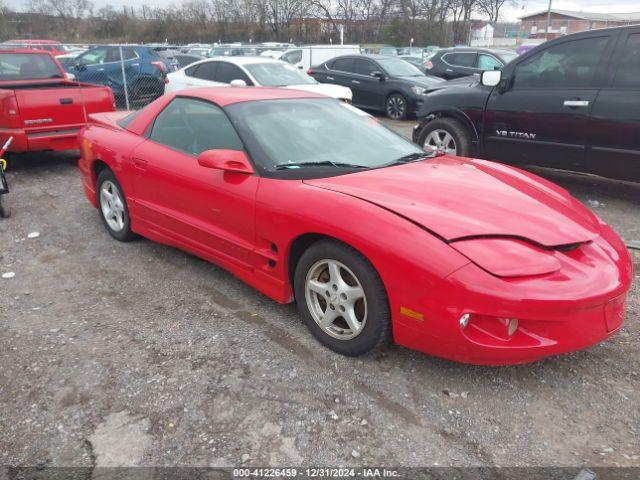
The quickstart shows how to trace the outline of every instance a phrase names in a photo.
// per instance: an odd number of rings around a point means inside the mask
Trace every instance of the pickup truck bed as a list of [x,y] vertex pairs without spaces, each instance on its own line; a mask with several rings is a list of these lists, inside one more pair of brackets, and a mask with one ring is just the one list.
[[[49,150],[65,150],[78,148],[77,141],[77,134],[80,128],[86,124],[89,114],[114,110],[114,100],[112,90],[107,87],[81,83],[68,80],[61,66],[50,54],[43,52],[9,50],[0,52],[0,143],[13,136],[10,152],[19,152]],[[57,67],[58,71],[52,74],[59,78],[37,78],[42,69],[42,64],[49,68]],[[52,72],[45,70],[43,74]]]

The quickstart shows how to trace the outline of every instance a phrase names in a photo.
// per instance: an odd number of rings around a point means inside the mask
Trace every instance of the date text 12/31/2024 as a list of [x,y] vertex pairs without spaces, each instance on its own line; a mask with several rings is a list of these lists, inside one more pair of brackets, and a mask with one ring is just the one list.
[[299,478],[303,479],[320,478],[397,478],[399,475],[397,470],[382,468],[328,468],[317,467],[315,468],[237,468],[233,470],[233,479],[252,478]]

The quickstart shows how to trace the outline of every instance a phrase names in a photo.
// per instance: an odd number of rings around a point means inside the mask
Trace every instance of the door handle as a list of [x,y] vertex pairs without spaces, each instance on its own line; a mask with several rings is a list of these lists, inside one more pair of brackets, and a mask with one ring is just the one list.
[[585,107],[589,106],[589,101],[577,100],[565,100],[563,103],[564,106],[569,107],[575,108],[576,107]]
[[135,64],[131,64],[131,66],[136,67],[140,66],[140,64],[138,63],[133,63]]
[[352,80],[352,83],[355,84],[360,84],[360,81],[354,80]]
[[98,68],[97,71],[101,71],[99,72],[106,70],[103,68]]
[[449,68],[445,69],[446,72],[453,72],[453,70]]
[[334,80],[334,77],[329,76],[325,77],[328,79],[326,80]]
[[73,104],[73,99],[71,98],[61,98],[60,100],[59,98],[59,103],[63,105]]
[[147,169],[148,161],[143,159],[138,158],[134,158],[133,161],[135,167],[140,170],[145,170]]

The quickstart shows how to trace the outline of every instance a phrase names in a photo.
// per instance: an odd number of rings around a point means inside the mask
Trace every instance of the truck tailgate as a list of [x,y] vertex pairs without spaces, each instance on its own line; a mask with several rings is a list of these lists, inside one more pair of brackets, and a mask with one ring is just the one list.
[[76,127],[87,122],[89,114],[96,112],[113,110],[113,101],[111,92],[107,88],[73,83],[61,83],[59,84],[47,85],[37,88],[15,89],[15,95],[23,128],[29,132],[59,130]]

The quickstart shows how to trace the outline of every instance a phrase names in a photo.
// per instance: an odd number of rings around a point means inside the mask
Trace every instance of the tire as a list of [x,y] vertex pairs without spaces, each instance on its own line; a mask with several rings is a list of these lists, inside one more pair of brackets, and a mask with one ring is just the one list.
[[0,218],[9,218],[11,215],[11,209],[6,205],[4,200],[3,199],[1,195],[0,198]]
[[[419,145],[426,151],[428,147],[437,148],[444,151],[449,154],[460,156],[469,156],[471,148],[471,139],[467,129],[457,120],[445,117],[441,117],[433,120],[427,123],[421,132],[418,138]],[[448,137],[440,134],[442,133],[449,136],[453,142],[453,151],[450,150],[445,143],[444,148],[438,147],[436,137],[440,137],[445,142]]]
[[398,93],[390,94],[387,98],[385,102],[385,112],[388,117],[395,120],[403,120],[407,118],[408,112],[408,104],[406,98],[402,95]]
[[[111,236],[119,241],[126,242],[133,240],[137,236],[131,231],[129,211],[124,193],[117,179],[111,170],[105,169],[99,173],[96,183],[96,197],[98,206],[98,210],[103,224]],[[109,203],[109,192],[111,195],[111,200]],[[108,214],[109,210],[113,215]]]
[[164,86],[158,79],[151,77],[142,77],[136,81],[129,92],[130,98],[130,106],[139,108],[145,106],[158,98],[164,94]]
[[[391,325],[389,305],[385,288],[376,270],[364,256],[353,248],[334,240],[322,240],[308,247],[297,263],[294,275],[294,288],[297,307],[308,328],[321,343],[335,352],[348,356],[358,356],[387,344],[391,338]],[[321,319],[326,319],[329,323],[324,327],[320,325]],[[349,323],[347,317],[351,318]]]

